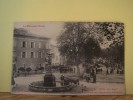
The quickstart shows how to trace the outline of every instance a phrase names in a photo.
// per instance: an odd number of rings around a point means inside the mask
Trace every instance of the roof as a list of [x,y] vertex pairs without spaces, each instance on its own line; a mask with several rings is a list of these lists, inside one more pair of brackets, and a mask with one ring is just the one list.
[[42,36],[38,36],[28,32],[28,31],[22,28],[15,28],[14,31],[14,37],[21,37],[28,38],[41,39],[45,39],[49,40],[50,38]]

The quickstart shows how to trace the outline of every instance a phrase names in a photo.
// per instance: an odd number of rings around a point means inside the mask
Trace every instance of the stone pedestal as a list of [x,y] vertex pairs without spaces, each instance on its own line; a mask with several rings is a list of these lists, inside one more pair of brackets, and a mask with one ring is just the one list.
[[51,72],[47,72],[44,77],[44,84],[42,84],[46,87],[56,87],[56,84],[55,77]]

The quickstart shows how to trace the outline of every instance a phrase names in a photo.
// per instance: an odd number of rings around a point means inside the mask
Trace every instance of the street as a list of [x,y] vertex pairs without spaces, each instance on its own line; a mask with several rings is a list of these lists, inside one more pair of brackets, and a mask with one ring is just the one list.
[[[83,94],[81,93],[92,95],[103,95],[101,94],[105,95],[109,95],[108,94],[112,95],[117,94],[117,95],[124,94],[124,90],[123,92],[125,86],[124,81],[124,75],[115,75],[117,74],[110,75],[98,74],[97,77],[97,82],[95,83],[86,82],[86,80],[84,79],[80,80],[80,84],[78,86],[74,86],[71,91],[67,92],[57,93],[50,93],[53,94],[63,94],[61,93],[65,94],[69,93],[70,94]],[[28,85],[32,82],[39,81],[43,81],[44,74],[38,74],[36,75],[29,75],[25,77],[25,76],[16,77],[15,80],[16,85],[17,86],[13,87],[13,92],[20,93],[20,94],[26,92],[30,93],[34,93],[35,92],[30,92],[28,89]],[[57,72],[58,73],[53,73],[55,76],[56,77],[56,81],[59,80],[61,74]],[[69,75],[74,75],[71,73],[69,73]],[[48,93],[42,93],[45,94],[50,94]],[[63,75],[65,75],[64,73]]]

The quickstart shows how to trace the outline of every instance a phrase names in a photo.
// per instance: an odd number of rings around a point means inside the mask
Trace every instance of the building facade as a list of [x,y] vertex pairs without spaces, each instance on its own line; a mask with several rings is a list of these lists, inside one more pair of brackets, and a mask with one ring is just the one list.
[[21,67],[28,68],[26,67],[30,67],[33,71],[34,70],[39,67],[44,67],[44,69],[47,63],[46,60],[47,52],[49,52],[49,40],[50,40],[49,38],[41,37],[40,37],[29,35],[15,34],[14,32],[14,42],[13,57],[13,61],[17,69]]

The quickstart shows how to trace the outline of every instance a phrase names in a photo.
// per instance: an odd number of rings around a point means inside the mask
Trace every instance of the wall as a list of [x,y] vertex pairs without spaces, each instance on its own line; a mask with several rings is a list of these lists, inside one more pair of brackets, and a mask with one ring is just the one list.
[[[40,63],[42,67],[45,67],[45,60],[47,51],[46,44],[50,43],[49,42],[49,40],[45,39],[34,38],[24,37],[15,37],[14,40],[16,42],[13,42],[17,45],[14,47],[14,51],[16,51],[16,56],[17,60],[16,64],[17,68],[22,67],[24,67],[24,63],[26,68],[28,67],[32,67],[33,71],[34,70],[38,67],[39,67],[39,65]],[[26,58],[22,58],[22,52],[26,52]],[[26,43],[26,47],[24,47],[26,48],[22,47],[22,42],[25,41]],[[29,58],[31,57],[30,53],[32,52],[34,53],[34,57],[33,58]],[[31,42],[34,42],[34,48],[31,48]],[[39,47],[39,42],[41,45],[40,49]],[[39,53],[40,51],[41,55],[39,57]]]

